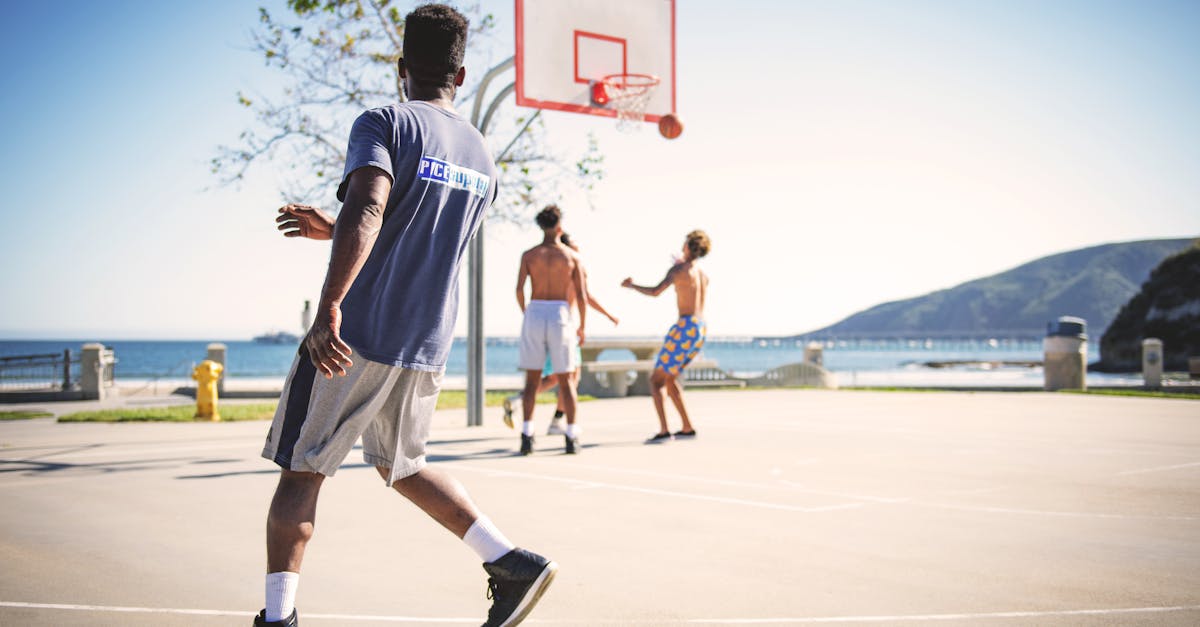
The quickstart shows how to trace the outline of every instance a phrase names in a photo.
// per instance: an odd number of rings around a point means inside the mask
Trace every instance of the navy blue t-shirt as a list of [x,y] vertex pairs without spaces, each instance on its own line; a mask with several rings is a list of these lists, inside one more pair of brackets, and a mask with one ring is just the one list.
[[496,192],[496,167],[480,133],[458,114],[419,100],[366,111],[356,120],[351,130],[344,173],[337,195],[343,201],[351,172],[370,165],[388,172],[393,182],[380,232],[368,258],[342,302],[341,338],[362,357],[380,363],[427,371],[443,371],[449,352],[457,313],[459,272],[467,248]]

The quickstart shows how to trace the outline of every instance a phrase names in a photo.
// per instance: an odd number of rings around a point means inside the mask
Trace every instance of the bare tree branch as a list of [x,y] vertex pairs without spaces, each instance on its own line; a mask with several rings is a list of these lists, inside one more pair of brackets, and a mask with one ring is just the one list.
[[[238,92],[238,101],[254,112],[255,123],[230,144],[218,146],[210,164],[220,185],[237,184],[255,164],[267,165],[284,176],[282,193],[287,199],[336,208],[334,195],[345,159],[344,147],[351,123],[364,110],[405,99],[396,67],[402,48],[405,9],[397,5],[415,6],[416,0],[404,4],[393,0],[287,0],[288,14],[281,20],[260,7],[257,24],[250,37],[251,49],[261,55],[266,65],[281,72],[287,82],[282,96],[250,98]],[[493,120],[493,136],[515,140],[507,154],[499,159],[500,192],[491,217],[502,220],[523,220],[533,209],[578,190],[587,193],[603,176],[603,158],[593,138],[581,155],[569,157],[550,150],[541,118],[529,125],[530,111],[504,103]],[[495,28],[495,18],[476,4],[460,8],[472,20],[468,56],[475,60],[487,60],[486,44]],[[460,107],[475,98],[478,81],[466,84],[459,94]],[[503,150],[507,140],[494,149]]]

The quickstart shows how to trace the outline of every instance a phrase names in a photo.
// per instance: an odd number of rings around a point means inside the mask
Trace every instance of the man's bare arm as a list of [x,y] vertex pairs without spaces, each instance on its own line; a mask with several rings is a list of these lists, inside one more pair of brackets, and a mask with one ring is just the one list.
[[589,299],[586,283],[586,275],[580,260],[577,256],[574,261],[573,277],[572,276],[577,298],[576,302],[582,305],[578,307],[579,315],[579,326],[577,331],[579,343],[582,344],[585,338],[586,317]]
[[634,284],[631,278],[627,278],[622,282],[622,286],[629,288],[649,296],[656,297],[662,293],[672,284],[678,266],[671,268],[659,284],[653,287],[641,286]]
[[383,215],[391,186],[391,179],[383,170],[369,166],[356,170],[351,174],[345,201],[334,227],[331,256],[316,318],[304,342],[314,366],[329,379],[336,372],[344,376],[346,366],[353,365],[350,359],[351,349],[340,339],[341,304],[371,251],[381,228]]
[[589,289],[588,294],[588,305],[609,319],[615,325],[619,325],[619,320],[605,309],[595,298],[592,292]]
[[517,302],[523,314],[526,310],[525,293],[525,283],[529,276],[525,255],[522,255],[519,267],[519,271],[516,289],[516,294]]

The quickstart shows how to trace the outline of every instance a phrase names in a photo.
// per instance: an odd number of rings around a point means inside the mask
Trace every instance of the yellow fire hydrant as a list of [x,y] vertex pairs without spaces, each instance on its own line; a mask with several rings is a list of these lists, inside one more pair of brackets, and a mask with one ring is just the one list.
[[218,406],[217,382],[221,377],[224,368],[220,363],[210,360],[204,360],[193,369],[192,378],[197,381],[197,392],[196,396],[197,408],[195,416],[195,420],[220,421]]

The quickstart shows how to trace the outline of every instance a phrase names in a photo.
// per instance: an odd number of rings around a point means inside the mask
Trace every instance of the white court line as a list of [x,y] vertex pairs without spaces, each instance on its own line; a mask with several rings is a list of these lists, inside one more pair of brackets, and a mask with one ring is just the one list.
[[[707,484],[762,489],[776,489],[782,486],[788,488],[792,491],[822,496],[828,496],[853,500],[882,503],[906,502],[908,498],[883,497],[870,495],[862,495],[810,488],[802,484],[786,480],[778,480],[772,483],[751,482],[651,471],[583,464],[571,463],[571,467],[602,471],[608,473],[619,473],[656,478],[688,481]],[[536,465],[549,466],[549,463],[530,459],[529,463]],[[554,464],[555,468],[562,469],[560,465]]]
[[[584,488],[605,488],[734,504],[808,513],[862,508],[871,503],[900,505],[905,504],[913,506],[975,512],[1081,518],[1196,521],[1200,518],[1195,516],[1058,511],[992,506],[962,505],[923,501],[900,497],[879,497],[809,489],[785,480],[779,482],[793,487],[798,491],[859,501],[855,503],[813,507],[791,506],[767,502],[711,496],[694,493],[660,490],[641,487],[502,470],[495,470],[463,463],[454,467],[494,474],[561,482]],[[583,467],[613,472],[625,472],[631,474],[670,478],[685,478],[700,482],[711,481],[725,484],[761,487],[765,484],[715,480],[648,471],[612,469],[601,466],[588,465]],[[537,465],[536,460],[528,460]]]
[[856,499],[860,502],[823,506],[807,507],[715,496],[697,493],[654,489],[628,485],[551,476],[539,474],[495,469],[467,464],[457,464],[455,468],[499,476],[529,478],[568,484],[578,488],[603,488],[640,493],[716,502],[777,510],[813,513],[864,508],[869,502],[974,512],[1082,518],[1147,520],[1198,521],[1200,517],[1191,516],[1058,511],[990,506],[962,505],[922,501],[904,498],[871,497],[869,501],[863,501],[868,497],[829,493],[844,498]]
[[1116,473],[1116,476],[1124,476],[1142,474],[1186,468],[1200,466],[1200,462],[1193,462],[1189,463],[1140,469],[1127,471]]
[[539,474],[502,470],[464,464],[458,464],[456,468],[498,476],[529,478],[568,484],[576,487],[589,488],[601,488],[647,494],[754,507],[765,509],[810,513],[852,509],[863,507],[865,503],[855,503],[810,507],[716,496],[698,493],[655,489],[629,485],[549,476]]
[[[829,423],[774,424],[745,423],[737,425],[737,430],[780,431],[786,432],[809,433],[820,435],[837,435],[843,433],[863,433],[869,436],[878,435],[892,435],[920,442],[948,442],[960,444],[965,440],[972,446],[989,450],[1008,451],[1015,445],[1027,448],[1040,448],[1047,445],[1061,451],[1062,444],[1060,439],[1033,436],[999,435],[970,432],[945,433],[940,431],[922,430],[903,427],[873,428],[869,425],[837,425]],[[1113,448],[1103,439],[1094,438],[1083,441],[1096,444],[1088,448],[1078,448],[1068,451],[1073,454],[1112,455],[1141,455],[1162,456],[1159,445],[1143,445],[1143,449]],[[1143,450],[1150,447],[1156,450]]]
[[1053,517],[1116,519],[1153,520],[1198,521],[1200,517],[1175,515],[1133,514],[1124,514],[1089,512],[1079,512],[1044,510],[985,506],[962,505],[915,501],[908,501],[909,505],[963,511],[993,513],[1035,515]]
[[804,617],[751,619],[691,619],[686,622],[690,624],[778,624],[782,623],[799,624],[865,622],[872,623],[947,621],[980,620],[999,618],[1037,618],[1110,615],[1144,613],[1187,612],[1200,610],[1200,605],[1182,606],[1118,608],[1075,610],[1021,611],[941,614],[878,616],[874,615],[856,616]]
[[[23,609],[37,609],[127,613],[141,613],[208,616],[226,616],[246,618],[251,617],[253,612],[245,610],[218,610],[175,608],[161,608],[118,606],[8,602],[0,601],[0,607],[7,607]],[[375,622],[428,623],[463,623],[474,624],[479,623],[479,618],[440,618],[393,616],[304,613],[305,619],[349,620]]]
[[[652,471],[592,464],[578,463],[572,461],[569,467],[600,471],[605,473],[616,474],[623,474],[657,478],[674,479],[684,481],[702,482],[707,484],[767,489],[779,486],[773,484],[758,482],[733,480],[682,474]],[[549,467],[553,464],[555,468],[564,468],[560,465],[535,459],[531,459],[522,463]]]
[[[1020,618],[1040,618],[1082,616],[1101,616],[1146,613],[1163,613],[1200,611],[1200,605],[1164,606],[1067,610],[1021,611],[903,615],[821,616],[811,617],[763,618],[700,618],[669,621],[681,624],[770,624],[863,623],[950,621]],[[9,608],[103,612],[245,617],[251,615],[249,611],[193,609],[12,602],[0,601],[0,606]],[[304,618],[347,621],[414,623],[479,623],[479,618],[447,618],[370,615],[305,613]],[[590,624],[618,621],[622,624],[664,624],[663,619],[607,621],[601,618],[553,620],[547,619],[528,619],[530,623],[555,623]]]

